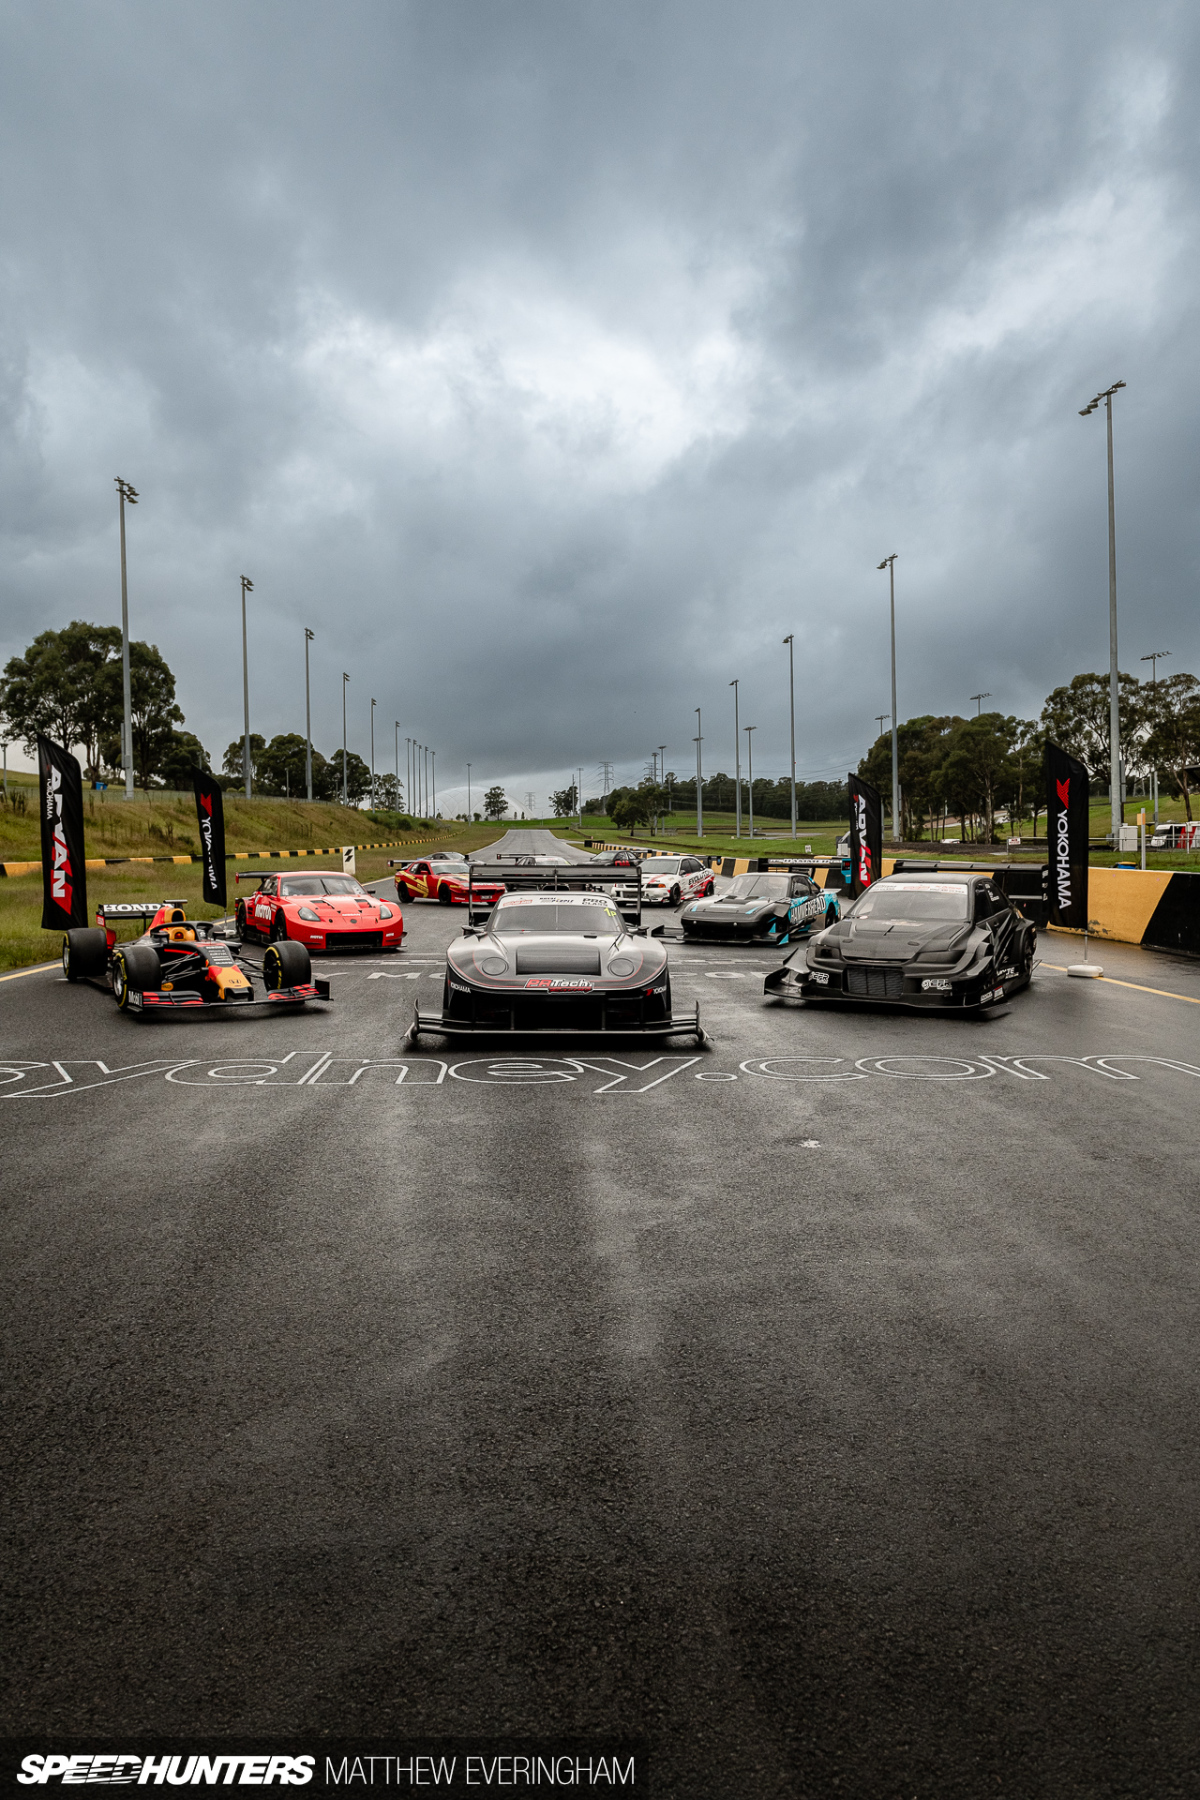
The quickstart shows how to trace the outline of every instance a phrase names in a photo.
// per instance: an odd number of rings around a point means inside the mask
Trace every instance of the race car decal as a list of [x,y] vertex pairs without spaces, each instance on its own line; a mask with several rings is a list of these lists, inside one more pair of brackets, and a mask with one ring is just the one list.
[[526,989],[545,989],[557,991],[592,991],[594,985],[592,981],[583,979],[546,976],[527,978],[523,984]]

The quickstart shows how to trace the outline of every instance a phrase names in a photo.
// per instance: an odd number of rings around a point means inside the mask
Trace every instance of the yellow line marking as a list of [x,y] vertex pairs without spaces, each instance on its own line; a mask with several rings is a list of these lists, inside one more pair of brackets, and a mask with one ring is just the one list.
[[49,969],[60,967],[60,963],[52,962],[42,965],[38,965],[0,976],[0,981],[7,981],[38,972],[44,972]]
[[[1165,990],[1161,990],[1141,984],[1137,984],[1109,977],[1099,976],[1094,979],[1142,992],[1146,992],[1183,1001],[1193,1004],[1200,1004],[1200,998],[1193,996],[1184,996]],[[1040,962],[1040,967],[1066,973],[1066,967]]]

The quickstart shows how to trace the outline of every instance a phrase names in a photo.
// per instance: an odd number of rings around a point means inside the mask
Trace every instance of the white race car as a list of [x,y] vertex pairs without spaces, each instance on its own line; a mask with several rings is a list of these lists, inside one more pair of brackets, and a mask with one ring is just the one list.
[[[698,857],[682,855],[657,855],[647,857],[641,861],[642,905],[667,905],[675,907],[685,900],[699,899],[713,892],[715,879],[710,866]],[[633,886],[616,890],[618,899],[632,901],[636,899],[636,890]]]

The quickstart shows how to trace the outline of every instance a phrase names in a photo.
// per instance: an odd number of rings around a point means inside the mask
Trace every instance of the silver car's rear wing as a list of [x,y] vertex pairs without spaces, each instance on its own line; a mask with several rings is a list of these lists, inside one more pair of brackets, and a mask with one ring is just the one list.
[[635,888],[635,900],[619,899],[618,904],[623,916],[640,926],[642,921],[642,882],[640,866],[619,868],[591,863],[515,867],[509,863],[483,863],[474,860],[470,865],[468,889],[468,921],[472,926],[490,917],[495,902],[475,890],[503,886],[507,892],[601,892],[618,888]]

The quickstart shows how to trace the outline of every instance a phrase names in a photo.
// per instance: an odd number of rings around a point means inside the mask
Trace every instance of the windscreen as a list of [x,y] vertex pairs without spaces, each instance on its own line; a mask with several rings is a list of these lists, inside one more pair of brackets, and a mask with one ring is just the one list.
[[868,918],[907,923],[934,921],[965,921],[969,915],[969,886],[965,883],[900,883],[884,882],[870,887],[852,906],[850,916],[856,920]]
[[746,874],[735,878],[728,892],[729,896],[739,900],[757,898],[783,899],[788,897],[790,877],[786,874]]
[[643,874],[661,874],[674,875],[680,872],[681,859],[677,857],[658,856],[645,858],[642,863]]
[[354,877],[334,874],[300,875],[282,878],[280,886],[281,897],[317,897],[326,895],[370,897]]
[[623,920],[605,896],[580,896],[585,904],[561,905],[546,903],[499,905],[492,916],[489,929],[494,933],[505,936],[528,935],[561,932],[579,934],[619,935],[624,929]]

